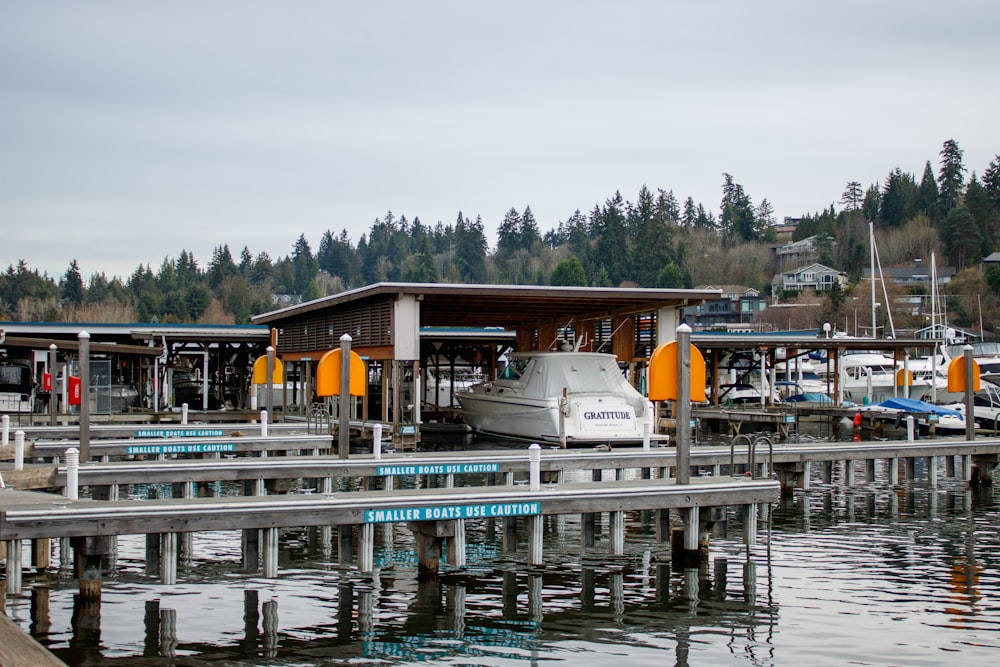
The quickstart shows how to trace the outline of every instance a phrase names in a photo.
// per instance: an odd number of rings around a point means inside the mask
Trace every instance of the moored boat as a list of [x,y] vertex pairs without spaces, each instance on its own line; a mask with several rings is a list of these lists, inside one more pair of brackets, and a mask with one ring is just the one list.
[[645,423],[653,424],[653,405],[631,385],[622,374],[614,355],[588,352],[526,352],[511,354],[507,365],[497,380],[478,383],[455,394],[461,406],[466,423],[479,432],[545,442],[559,442],[567,444],[641,442]]

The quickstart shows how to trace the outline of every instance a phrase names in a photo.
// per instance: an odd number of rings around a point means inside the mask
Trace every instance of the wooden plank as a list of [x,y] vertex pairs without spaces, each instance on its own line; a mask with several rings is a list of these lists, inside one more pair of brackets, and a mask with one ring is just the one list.
[[58,466],[52,465],[30,465],[21,470],[4,470],[0,471],[6,486],[22,489],[39,489],[52,488],[63,485],[65,474],[60,479]]
[[625,482],[572,484],[535,491],[518,486],[467,488],[394,490],[390,495],[380,491],[331,494],[205,498],[107,502],[88,500],[67,501],[61,497],[27,493],[28,501],[4,506],[0,516],[0,540],[179,532],[363,524],[368,510],[536,504],[540,514],[576,513],[687,507],[695,505],[735,505],[776,502],[781,489],[777,481],[759,479],[701,478],[687,485],[676,485],[674,480],[634,480]]
[[66,663],[57,658],[26,633],[12,620],[4,614],[0,614],[0,667],[66,667]]

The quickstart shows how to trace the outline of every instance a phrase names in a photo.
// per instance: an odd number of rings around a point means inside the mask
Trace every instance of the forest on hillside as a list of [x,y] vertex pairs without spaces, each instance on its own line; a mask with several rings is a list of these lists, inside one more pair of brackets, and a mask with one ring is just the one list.
[[[20,321],[246,323],[252,315],[275,309],[275,295],[292,295],[307,300],[382,281],[603,286],[686,287],[739,283],[769,294],[772,275],[782,269],[773,256],[778,221],[766,197],[756,203],[732,175],[724,173],[717,215],[689,197],[681,201],[670,189],[642,187],[631,202],[619,192],[544,231],[528,205],[521,212],[512,206],[498,226],[496,246],[489,247],[485,221],[458,213],[454,222],[430,225],[388,212],[355,242],[345,231],[326,230],[314,247],[303,233],[293,242],[290,254],[274,257],[267,251],[244,247],[234,256],[227,241],[217,246],[205,263],[186,250],[155,267],[140,264],[130,276],[108,276],[99,270],[85,279],[76,259],[70,259],[65,274],[56,278],[38,272],[23,258],[0,274],[0,319]],[[1000,154],[978,175],[963,163],[963,151],[953,139],[944,142],[934,167],[929,159],[920,178],[894,168],[881,183],[847,182],[840,200],[799,218],[793,241],[816,236],[816,261],[848,273],[852,287],[827,294],[794,295],[818,305],[805,326],[821,321],[841,322],[847,311],[871,304],[858,282],[869,263],[868,223],[873,223],[882,267],[908,264],[936,253],[939,264],[950,264],[960,271],[948,287],[949,317],[958,326],[983,326],[988,332],[1000,325],[1000,267],[979,271],[979,260],[1000,247]]]

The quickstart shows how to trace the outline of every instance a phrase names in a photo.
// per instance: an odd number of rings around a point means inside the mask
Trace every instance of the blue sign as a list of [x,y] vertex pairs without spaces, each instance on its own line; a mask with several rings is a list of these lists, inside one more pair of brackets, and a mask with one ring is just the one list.
[[388,523],[395,522],[487,518],[536,515],[540,514],[540,502],[513,502],[507,503],[429,507],[374,509],[365,511],[365,523]]
[[235,451],[235,443],[220,443],[216,444],[200,443],[198,444],[156,445],[143,445],[127,446],[125,454],[130,455],[160,454],[203,453],[228,452]]
[[380,466],[376,468],[376,475],[380,476],[399,475],[440,474],[492,473],[499,472],[499,463],[474,463],[472,464],[415,465]]
[[221,429],[159,429],[155,430],[137,430],[134,437],[138,438],[180,437],[220,437],[225,435],[225,431]]

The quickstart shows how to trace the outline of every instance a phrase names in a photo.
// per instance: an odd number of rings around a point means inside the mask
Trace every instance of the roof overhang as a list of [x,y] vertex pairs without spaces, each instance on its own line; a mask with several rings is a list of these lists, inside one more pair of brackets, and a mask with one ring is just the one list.
[[420,302],[420,327],[483,327],[490,326],[512,328],[527,322],[565,322],[602,318],[612,314],[625,314],[651,312],[666,307],[681,307],[722,297],[720,290],[569,287],[424,283],[379,283],[255,316],[251,320],[256,324],[269,324],[285,321],[317,311],[381,297],[412,295]]

